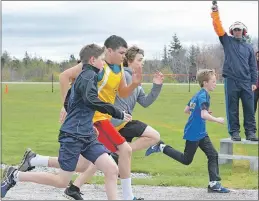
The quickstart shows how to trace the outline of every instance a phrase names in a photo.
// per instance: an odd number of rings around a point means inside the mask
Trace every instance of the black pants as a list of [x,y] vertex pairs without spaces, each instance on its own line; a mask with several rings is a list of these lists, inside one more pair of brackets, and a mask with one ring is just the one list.
[[231,136],[234,133],[240,133],[239,114],[239,100],[241,99],[243,109],[244,123],[245,134],[247,135],[256,133],[256,125],[254,111],[254,94],[252,90],[252,86],[251,83],[246,83],[234,80],[229,78],[225,78],[224,82],[226,105],[226,112],[228,124],[228,131]]
[[256,113],[257,108],[258,104],[259,96],[259,88],[257,88],[254,92],[254,112]]
[[208,164],[209,180],[212,181],[220,181],[221,179],[219,175],[218,156],[218,154],[210,140],[209,136],[205,137],[199,141],[195,141],[195,142],[186,140],[186,143],[184,153],[182,153],[167,145],[165,147],[163,151],[163,153],[172,158],[185,165],[188,165],[192,163],[195,154],[198,147],[205,153],[208,159]]

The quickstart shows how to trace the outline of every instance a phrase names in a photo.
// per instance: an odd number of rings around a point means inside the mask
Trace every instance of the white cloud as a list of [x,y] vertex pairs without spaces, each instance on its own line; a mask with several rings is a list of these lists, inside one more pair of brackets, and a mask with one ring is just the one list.
[[59,1],[3,1],[2,4],[2,12],[5,13],[24,12],[28,13],[33,12],[49,12],[57,10],[57,8],[62,8],[62,4],[63,6],[65,2]]
[[[111,34],[121,35],[128,41],[129,45],[134,44],[138,45],[146,51],[146,57],[150,58],[162,51],[165,44],[168,45],[174,33],[176,33],[183,44],[187,46],[193,43],[218,43],[218,38],[213,30],[212,21],[210,14],[211,1],[149,1],[151,2],[143,1],[125,2],[117,1],[113,2],[109,1],[104,2],[74,1],[52,1],[12,2],[4,1],[2,4],[2,30],[3,49],[8,51],[14,56],[19,57],[23,57],[25,50],[33,54],[35,52],[43,57],[55,60],[61,60],[64,58],[68,58],[70,54],[78,55],[78,52],[83,45],[94,42],[101,44]],[[246,24],[250,35],[258,37],[258,2],[220,1],[218,3],[220,11],[221,20],[226,32],[228,28],[234,21],[241,21]]]

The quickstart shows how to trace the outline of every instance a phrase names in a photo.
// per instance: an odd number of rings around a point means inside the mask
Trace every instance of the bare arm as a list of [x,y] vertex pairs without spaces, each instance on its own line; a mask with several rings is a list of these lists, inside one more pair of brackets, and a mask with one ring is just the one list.
[[127,86],[126,79],[125,81],[124,71],[121,72],[123,73],[122,77],[118,90],[118,95],[122,98],[126,98],[130,96],[136,87],[138,87],[141,82],[142,78],[142,70],[143,69],[139,68],[134,71],[133,70],[132,78],[132,82],[131,84]]
[[219,37],[219,39],[222,45],[224,45],[228,38],[228,36],[223,27],[221,22],[219,13],[217,4],[215,4],[212,9],[211,15],[212,21],[213,19],[213,24],[214,30]]
[[209,121],[223,124],[224,123],[224,119],[220,117],[217,118],[209,114],[208,110],[205,110],[205,109],[201,111],[201,117],[204,119]]
[[70,80],[74,80],[80,73],[82,70],[82,63],[80,63],[68,69],[63,72],[59,75],[59,81],[60,85],[61,97],[62,104],[64,103],[65,99],[66,96],[69,88],[70,88],[69,84]]
[[119,87],[118,92],[119,97],[124,98],[126,98],[130,96],[134,90],[134,89],[139,85],[135,83],[131,83],[131,84],[127,86],[126,81],[123,75],[123,78],[120,83]]

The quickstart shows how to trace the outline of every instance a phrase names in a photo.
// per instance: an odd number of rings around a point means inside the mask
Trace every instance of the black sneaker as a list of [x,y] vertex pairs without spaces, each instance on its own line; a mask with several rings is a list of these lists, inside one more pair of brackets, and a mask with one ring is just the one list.
[[68,199],[71,200],[84,200],[81,195],[83,195],[80,191],[80,189],[72,184],[70,186],[65,189],[63,196]]
[[71,180],[68,185],[68,187],[72,186],[73,185],[73,181]]
[[24,172],[32,170],[36,167],[35,166],[31,166],[31,163],[30,162],[32,158],[36,157],[36,153],[34,153],[29,147],[25,152],[22,160],[18,168],[18,170]]
[[234,133],[231,135],[231,139],[234,141],[241,141],[241,137],[240,137],[239,133]]
[[258,141],[258,139],[254,133],[250,134],[247,134],[246,136],[246,140],[254,141]]
[[9,190],[11,188],[15,186],[16,184],[16,182],[14,180],[14,173],[17,169],[11,166],[10,166],[6,168],[5,168],[3,172],[3,181],[1,183],[1,198],[4,198]]

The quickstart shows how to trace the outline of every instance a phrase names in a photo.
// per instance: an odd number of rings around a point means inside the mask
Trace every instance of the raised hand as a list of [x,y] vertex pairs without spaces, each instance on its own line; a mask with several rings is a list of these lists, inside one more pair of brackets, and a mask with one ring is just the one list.
[[164,77],[164,76],[161,72],[157,71],[156,72],[154,75],[153,79],[153,83],[161,85],[163,83]]
[[137,85],[141,84],[142,78],[142,67],[139,67],[132,70],[132,83]]
[[213,0],[212,3],[212,7],[211,8],[213,12],[217,12],[218,10],[218,8],[217,1]]

